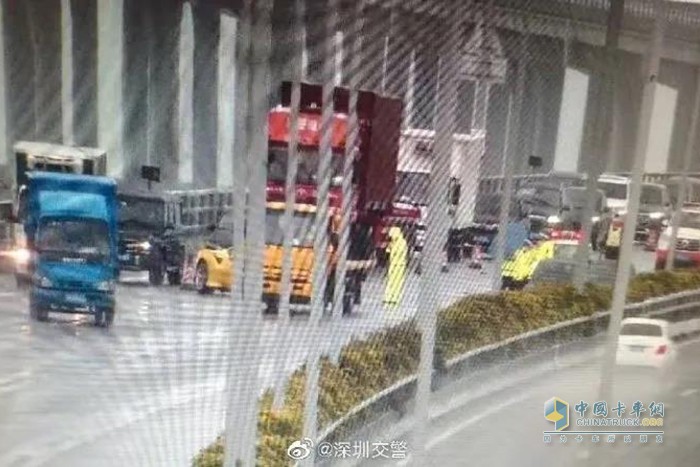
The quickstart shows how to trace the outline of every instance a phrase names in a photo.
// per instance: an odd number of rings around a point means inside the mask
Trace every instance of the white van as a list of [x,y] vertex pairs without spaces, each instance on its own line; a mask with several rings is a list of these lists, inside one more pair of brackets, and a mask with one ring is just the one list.
[[[607,207],[617,214],[624,215],[628,211],[631,180],[629,177],[605,174],[598,179],[598,187],[605,195]],[[646,182],[642,184],[642,190],[640,198],[640,214],[649,216],[652,219],[661,219],[667,216],[670,204],[668,189],[665,185]]]

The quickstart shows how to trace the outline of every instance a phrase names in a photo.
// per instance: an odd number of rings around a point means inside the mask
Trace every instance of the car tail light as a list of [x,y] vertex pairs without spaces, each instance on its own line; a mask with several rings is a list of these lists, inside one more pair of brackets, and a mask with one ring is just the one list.
[[663,355],[667,353],[668,352],[668,348],[667,345],[660,345],[656,350],[655,354],[656,353],[658,355]]

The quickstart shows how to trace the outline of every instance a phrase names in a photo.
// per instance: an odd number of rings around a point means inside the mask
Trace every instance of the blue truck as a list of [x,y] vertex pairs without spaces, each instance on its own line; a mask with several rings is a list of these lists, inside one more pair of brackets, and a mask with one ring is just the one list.
[[96,324],[105,327],[112,324],[115,312],[115,302],[114,291],[119,272],[117,247],[118,237],[118,206],[116,181],[106,177],[42,172],[28,173],[26,214],[24,228],[31,257],[32,284],[30,294],[30,314],[33,319],[44,321],[50,312],[84,313],[94,315]]

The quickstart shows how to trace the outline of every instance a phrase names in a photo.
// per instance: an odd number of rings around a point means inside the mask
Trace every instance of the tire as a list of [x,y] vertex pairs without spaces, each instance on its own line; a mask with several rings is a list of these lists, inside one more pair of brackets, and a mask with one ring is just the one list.
[[37,305],[30,300],[30,317],[35,320],[40,322],[44,322],[48,320],[48,311],[40,309]]
[[352,314],[353,309],[354,305],[353,294],[348,294],[346,293],[343,298],[342,309],[342,313],[344,316],[348,316]]
[[95,311],[94,319],[94,323],[95,327],[102,327],[105,318],[104,317],[104,311],[105,310],[99,309]]
[[353,295],[353,304],[356,305],[360,305],[362,300],[362,281],[357,281],[360,282],[355,285],[355,289]]
[[108,328],[113,324],[115,315],[115,312],[113,308],[109,308],[104,311],[103,326],[103,327]]
[[25,276],[19,274],[15,274],[15,279],[17,288],[23,290],[28,289],[31,284],[31,279]]
[[177,286],[181,285],[181,273],[178,269],[178,271],[168,272],[167,275],[169,285],[173,286]]
[[199,294],[207,294],[211,292],[211,289],[207,286],[208,278],[208,269],[206,264],[204,261],[200,261],[196,267],[194,284],[195,282],[195,288]]

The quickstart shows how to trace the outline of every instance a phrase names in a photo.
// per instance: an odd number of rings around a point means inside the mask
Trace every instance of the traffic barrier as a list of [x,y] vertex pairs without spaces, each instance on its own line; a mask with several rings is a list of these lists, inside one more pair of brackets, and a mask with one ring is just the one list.
[[194,289],[195,285],[195,278],[196,270],[194,262],[195,260],[195,256],[190,254],[191,255],[186,255],[185,259],[183,263],[182,273],[181,288],[186,289]]
[[[445,362],[443,371],[434,370],[431,386],[434,390],[450,382],[454,382],[487,366],[533,355],[539,355],[542,359],[546,352],[555,352],[563,344],[574,341],[582,336],[591,337],[602,334],[607,328],[610,312],[605,310],[589,316],[584,316],[526,332],[495,343],[486,345],[449,359]],[[415,396],[418,378],[416,374],[404,378],[360,403],[320,432],[316,443],[335,441],[338,435],[346,436],[380,420],[379,414],[386,413],[388,407],[394,407],[399,399],[404,406]],[[697,318],[700,301],[700,290],[690,290],[625,305],[624,317],[640,316],[670,320],[674,338],[678,339],[696,337],[700,332],[700,318]],[[394,422],[396,426],[403,429],[396,435],[404,435],[406,430],[410,428],[410,419],[407,424],[402,424],[406,414],[401,414],[399,420]],[[384,426],[384,430],[392,428]]]

